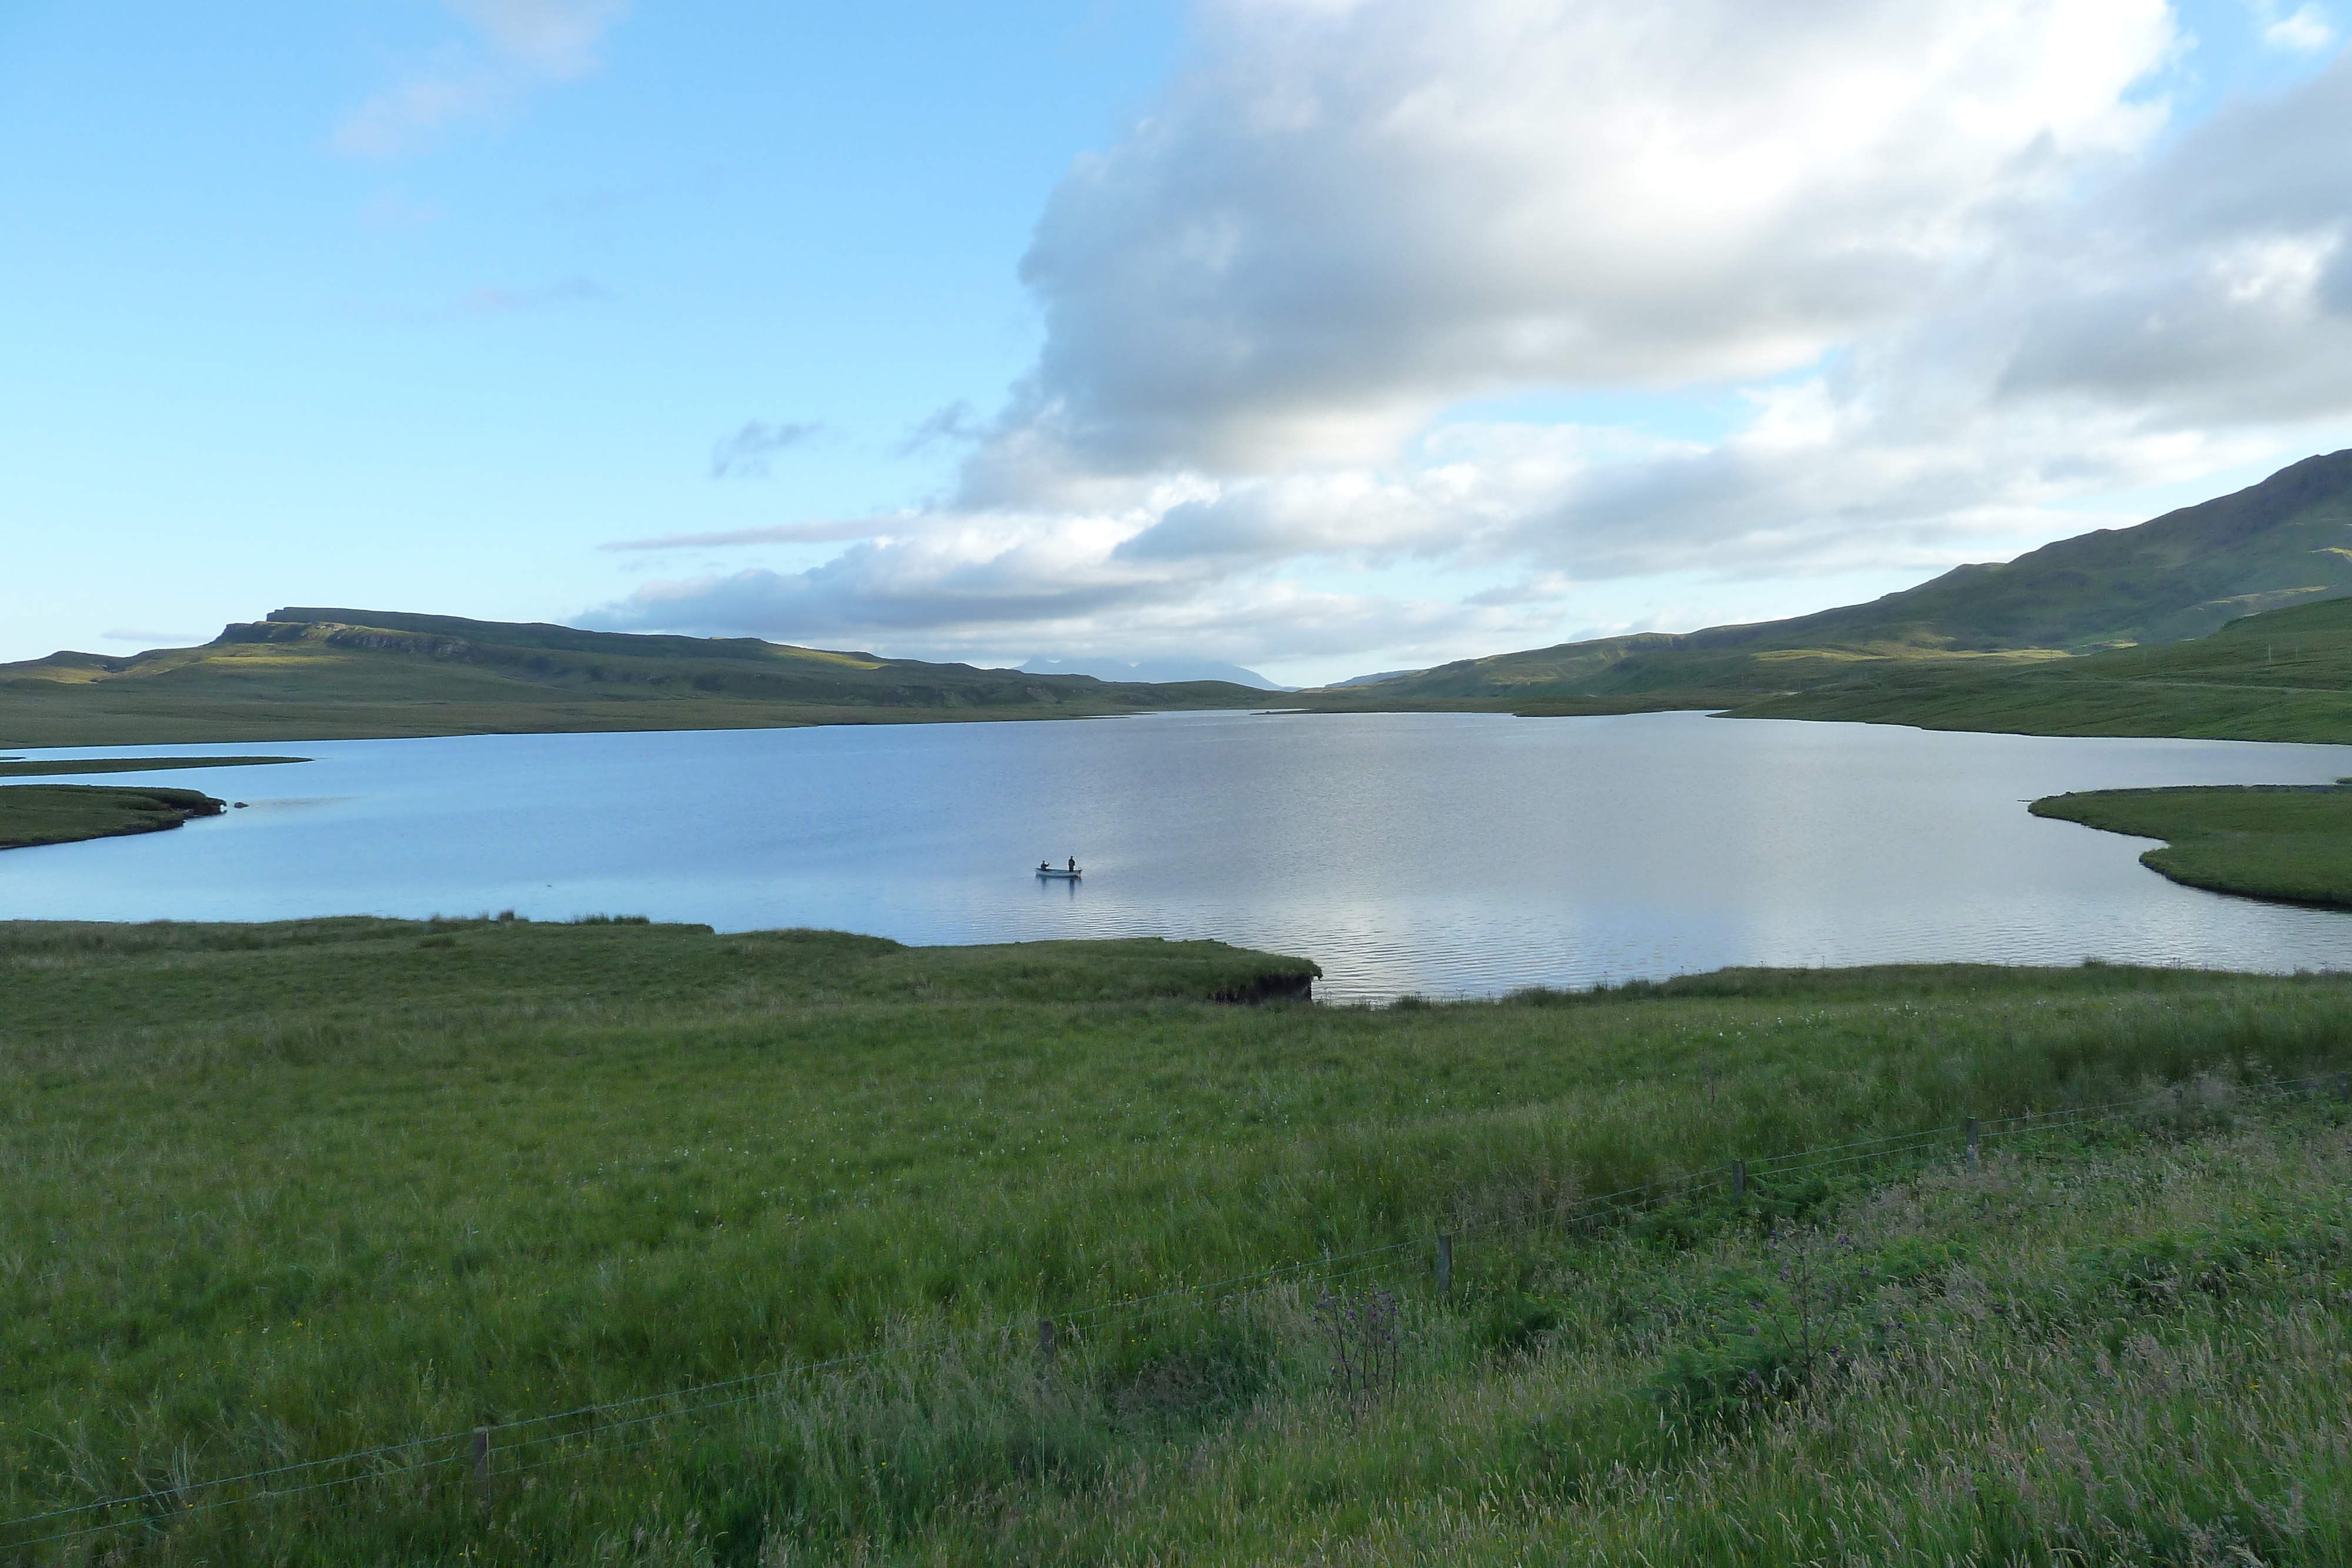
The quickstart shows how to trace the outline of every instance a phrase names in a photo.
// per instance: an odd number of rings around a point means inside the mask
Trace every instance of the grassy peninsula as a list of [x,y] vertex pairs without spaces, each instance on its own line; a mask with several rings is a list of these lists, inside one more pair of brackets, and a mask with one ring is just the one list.
[[2172,880],[2200,888],[2259,898],[2352,908],[2352,789],[2340,786],[2188,787],[2072,793],[2036,800],[2029,808],[2035,815],[2074,821],[2097,830],[2168,841],[2140,855],[2141,862]]
[[305,758],[277,756],[138,757],[42,758],[0,758],[0,778],[8,778],[147,771],[172,769],[287,764],[310,760]]
[[218,814],[226,808],[223,801],[191,789],[157,787],[53,786],[0,786],[0,851],[160,831],[177,828],[192,817]]
[[[2242,1082],[2345,1065],[2352,981],[2105,968],[1736,972],[1612,991],[1375,1010],[1213,1001],[1289,989],[1311,967],[1208,944],[1095,943],[944,950],[814,931],[733,935],[644,924],[341,920],[258,925],[0,925],[0,1552],[30,1563],[874,1563],[1587,1562],[2041,1561],[2134,1546],[2147,1560],[2340,1561],[2352,1488],[2339,1437],[2352,1344],[2335,1302],[2352,1279],[2339,1194],[2352,1169],[2344,1106],[2242,1102]],[[1763,1155],[2137,1095],[2179,1086],[2147,1115],[1906,1168],[1826,1163],[1592,1232],[1558,1223],[1582,1198]],[[199,1483],[444,1434],[454,1440],[220,1490]],[[479,1479],[465,1435],[478,1426],[586,1409],[562,1422],[499,1429]],[[1428,1248],[1437,1230],[1460,1229],[1452,1291],[1435,1291]],[[147,1500],[108,1514],[50,1513],[130,1493]]]

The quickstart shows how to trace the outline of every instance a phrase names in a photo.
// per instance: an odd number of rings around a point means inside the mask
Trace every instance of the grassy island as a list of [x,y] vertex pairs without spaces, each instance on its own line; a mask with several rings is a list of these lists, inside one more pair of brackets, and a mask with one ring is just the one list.
[[58,843],[173,829],[194,816],[219,814],[226,803],[198,791],[164,787],[51,786],[16,785],[0,788],[0,850]]
[[[2352,1398],[2347,1105],[2251,1094],[2257,1081],[2352,1067],[2352,980],[2095,967],[1739,971],[1612,990],[1377,1009],[1215,1001],[1296,991],[1313,966],[1210,943],[1108,942],[929,950],[827,932],[740,934],[626,922],[347,920],[247,925],[0,924],[0,1557],[22,1563],[1216,1563],[2040,1561],[2132,1551],[2149,1561],[2341,1562],[2352,1502],[2340,1414]],[[2155,1094],[2131,1115],[2048,1132],[1993,1120]],[[1598,1197],[1685,1177],[1716,1184],[1614,1219]],[[1949,1128],[1971,1115],[1990,1129],[1973,1165]],[[1438,1232],[1455,1235],[1447,1291],[1431,1269]]]
[[2074,821],[2102,831],[2168,841],[2140,855],[2141,862],[2174,881],[2206,889],[2264,899],[2352,908],[2352,789],[2340,786],[2181,787],[2071,793],[2033,801],[2029,808],[2035,815]]

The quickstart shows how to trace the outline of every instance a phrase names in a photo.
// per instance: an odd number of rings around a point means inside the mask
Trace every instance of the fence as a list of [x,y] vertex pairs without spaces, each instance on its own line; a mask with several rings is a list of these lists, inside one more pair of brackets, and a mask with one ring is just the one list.
[[[455,1472],[472,1484],[486,1511],[499,1479],[590,1458],[607,1458],[664,1439],[659,1425],[740,1409],[802,1377],[993,1338],[1007,1343],[1024,1330],[1013,1323],[998,1323],[731,1379],[589,1406],[220,1478],[107,1499],[0,1521],[0,1550],[5,1552],[239,1505],[263,1503],[432,1472]],[[1717,1193],[1737,1199],[1790,1177],[1879,1165],[1918,1165],[1948,1149],[1974,1165],[1988,1144],[2124,1119],[2183,1099],[2178,1088],[2137,1099],[1957,1124],[1749,1159],[1574,1201],[1537,1220],[1508,1216],[1457,1226],[1431,1237],[1286,1264],[1145,1296],[1122,1298],[1034,1321],[1036,1354],[1050,1361],[1065,1341],[1101,1328],[1139,1322],[1187,1301],[1225,1299],[1305,1280],[1329,1286],[1428,1261],[1437,1293],[1451,1294],[1456,1248],[1467,1238],[1543,1226],[1590,1228]],[[2321,1095],[2352,1103],[2352,1071],[2232,1087],[2235,1095],[2267,1100]],[[47,1533],[16,1534],[41,1526]]]

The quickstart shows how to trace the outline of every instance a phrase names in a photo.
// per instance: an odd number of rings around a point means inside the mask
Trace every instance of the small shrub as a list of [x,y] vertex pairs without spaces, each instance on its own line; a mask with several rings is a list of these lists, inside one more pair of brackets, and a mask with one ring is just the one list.
[[1470,1327],[1474,1342],[1490,1352],[1509,1354],[1524,1354],[1537,1348],[1545,1336],[1560,1327],[1564,1316],[1556,1302],[1516,1288],[1491,1293],[1479,1303]]
[[1730,1425],[1744,1419],[1764,1405],[1794,1397],[1808,1380],[1812,1367],[1798,1336],[1787,1323],[1766,1320],[1750,1322],[1717,1339],[1669,1350],[1642,1390],[1649,1400],[1664,1407],[1671,1416],[1691,1427]]

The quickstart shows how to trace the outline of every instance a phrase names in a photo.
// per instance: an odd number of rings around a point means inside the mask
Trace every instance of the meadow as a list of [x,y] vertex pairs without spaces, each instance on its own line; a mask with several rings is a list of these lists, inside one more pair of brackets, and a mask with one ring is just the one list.
[[[2242,1084],[2347,1066],[2352,990],[2344,980],[2107,968],[1736,971],[1613,990],[1370,1009],[1212,999],[1283,995],[1312,967],[1208,943],[1112,942],[925,950],[830,932],[713,933],[644,923],[352,920],[247,926],[0,924],[0,1552],[37,1563],[1427,1561],[1814,1560],[1835,1548],[1922,1563],[2005,1540],[2028,1562],[2089,1542],[2116,1560],[2182,1561],[2244,1541],[2275,1562],[2339,1561],[2345,1458],[2340,1107],[2242,1105]],[[1983,1165],[1772,1172],[1762,1155],[2143,1095],[2186,1085],[2151,1117],[1990,1147]],[[1722,1171],[1758,1159],[1756,1177],[1601,1229],[1562,1223],[1600,1194]],[[1458,1236],[1450,1292],[1431,1278],[1437,1234]],[[446,1436],[355,1463],[282,1468]],[[478,1479],[467,1434],[494,1427]]]

